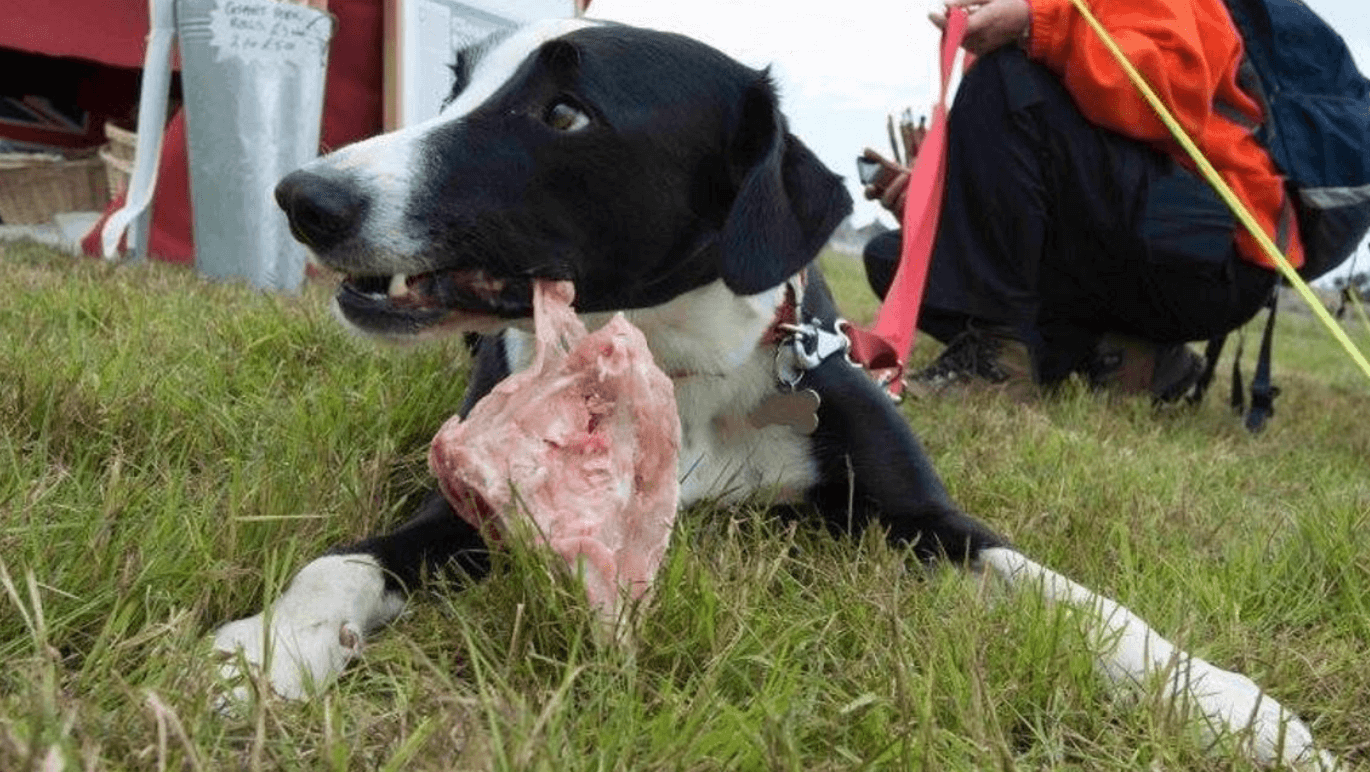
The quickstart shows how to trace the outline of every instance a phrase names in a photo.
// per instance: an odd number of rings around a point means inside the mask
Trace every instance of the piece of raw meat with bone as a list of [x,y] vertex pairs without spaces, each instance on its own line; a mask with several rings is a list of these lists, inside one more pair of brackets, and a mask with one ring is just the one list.
[[573,573],[581,573],[590,601],[611,624],[618,622],[623,598],[640,599],[648,589],[667,548],[678,502],[677,460],[681,433],[672,382],[654,363],[643,334],[620,314],[590,335],[571,307],[575,289],[571,282],[534,282],[535,359],[530,367],[505,379],[474,406],[465,420],[455,416],[444,424],[431,444],[429,464],[449,502],[460,515],[495,539],[527,533],[565,559]]

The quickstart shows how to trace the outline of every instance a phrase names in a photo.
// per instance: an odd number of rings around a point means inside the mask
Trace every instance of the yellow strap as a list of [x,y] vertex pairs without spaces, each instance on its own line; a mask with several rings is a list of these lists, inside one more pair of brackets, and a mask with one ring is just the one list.
[[1285,278],[1299,293],[1308,305],[1347,352],[1369,380],[1370,364],[1342,328],[1335,320],[1271,240],[1246,207],[1221,178],[1211,164],[1188,136],[1169,110],[1128,60],[1115,41],[1082,0],[1070,0],[1099,36],[1137,88],[1196,164],[1201,172],[1259,244]]

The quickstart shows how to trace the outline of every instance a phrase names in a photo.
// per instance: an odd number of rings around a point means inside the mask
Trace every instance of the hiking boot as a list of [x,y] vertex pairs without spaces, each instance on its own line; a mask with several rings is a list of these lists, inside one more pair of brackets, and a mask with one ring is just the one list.
[[939,395],[948,392],[986,386],[1000,386],[1026,396],[1032,385],[1031,359],[1026,345],[1006,327],[972,327],[951,339],[939,356],[927,367],[908,376],[906,383],[909,394],[916,398]]
[[1139,338],[1112,333],[1103,336],[1096,348],[1085,373],[1092,388],[1108,390],[1127,395],[1149,393],[1156,403],[1169,403],[1179,400],[1195,385],[1204,369],[1204,358],[1183,344],[1161,345]]

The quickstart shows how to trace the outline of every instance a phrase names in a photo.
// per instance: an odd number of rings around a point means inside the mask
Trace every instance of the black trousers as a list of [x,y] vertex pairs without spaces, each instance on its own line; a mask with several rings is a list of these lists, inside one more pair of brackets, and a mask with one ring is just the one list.
[[[944,342],[972,322],[1013,327],[1033,351],[1038,380],[1051,383],[1083,367],[1102,333],[1119,332],[1166,344],[1211,338],[1241,325],[1259,310],[1277,279],[1275,272],[1247,263],[1234,249],[1235,218],[1205,182],[1154,148],[1088,122],[1056,76],[1012,46],[984,56],[965,74],[949,116],[948,163],[945,198],[919,328]],[[898,234],[885,234],[867,246],[866,263],[871,286],[883,298],[899,254]]]

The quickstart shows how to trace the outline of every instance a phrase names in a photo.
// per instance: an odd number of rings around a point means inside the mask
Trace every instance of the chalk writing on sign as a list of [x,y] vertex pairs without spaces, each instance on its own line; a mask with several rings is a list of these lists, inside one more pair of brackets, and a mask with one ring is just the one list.
[[211,42],[219,61],[231,58],[272,63],[318,64],[325,61],[328,40],[331,36],[333,20],[328,14],[309,7],[270,0],[218,0],[216,7],[210,11]]

